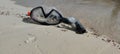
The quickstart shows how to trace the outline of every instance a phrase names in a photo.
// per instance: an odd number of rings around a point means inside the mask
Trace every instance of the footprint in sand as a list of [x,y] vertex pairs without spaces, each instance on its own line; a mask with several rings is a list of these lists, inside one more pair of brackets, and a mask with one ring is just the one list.
[[10,15],[10,12],[8,11],[2,10],[4,11],[0,11],[0,15],[7,15],[5,16]]
[[35,42],[36,41],[36,37],[32,36],[30,36],[27,38],[28,39],[24,41],[26,44]]

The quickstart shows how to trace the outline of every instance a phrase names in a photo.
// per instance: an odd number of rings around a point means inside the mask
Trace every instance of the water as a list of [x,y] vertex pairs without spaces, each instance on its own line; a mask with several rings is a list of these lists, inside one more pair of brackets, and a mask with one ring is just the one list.
[[27,7],[34,7],[42,5],[53,6],[60,10],[63,14],[65,17],[69,17],[71,16],[79,19],[84,25],[85,26],[91,28],[91,27],[95,29],[98,33],[107,35],[109,37],[119,42],[120,42],[120,35],[119,37],[120,33],[120,11],[119,13],[120,9],[120,0],[13,0],[11,1],[16,1],[15,4],[20,5]]

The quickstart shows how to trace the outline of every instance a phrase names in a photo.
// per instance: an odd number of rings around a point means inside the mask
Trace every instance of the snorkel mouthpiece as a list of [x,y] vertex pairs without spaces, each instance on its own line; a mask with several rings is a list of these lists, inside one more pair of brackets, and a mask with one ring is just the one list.
[[77,21],[77,19],[73,17],[68,17],[70,18],[67,18],[72,27],[75,28],[76,33],[81,34],[86,33],[87,32],[85,28],[79,21],[78,19]]

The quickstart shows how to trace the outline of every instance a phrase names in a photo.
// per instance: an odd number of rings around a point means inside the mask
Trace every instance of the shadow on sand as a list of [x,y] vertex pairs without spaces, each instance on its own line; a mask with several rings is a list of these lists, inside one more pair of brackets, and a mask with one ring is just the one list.
[[44,25],[34,21],[32,19],[28,17],[29,18],[23,18],[23,20],[21,20],[25,23],[28,23],[33,24],[46,26],[54,26],[58,28],[62,28],[72,31],[76,31],[72,28],[70,28],[70,27],[63,24],[59,25],[61,24],[57,25]]
[[27,18],[23,18],[23,20],[22,21],[26,23],[37,24],[38,25],[42,25],[39,23],[34,21],[30,18],[29,17]]

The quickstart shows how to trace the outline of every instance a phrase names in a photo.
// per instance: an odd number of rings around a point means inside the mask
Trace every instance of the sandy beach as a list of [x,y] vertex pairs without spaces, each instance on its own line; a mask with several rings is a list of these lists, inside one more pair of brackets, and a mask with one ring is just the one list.
[[[63,27],[59,28],[57,27],[61,25],[48,26],[42,25],[35,23],[32,22],[32,20],[25,16],[26,13],[34,7],[35,7],[34,5],[36,5],[39,3],[33,4],[33,5],[33,6],[25,6],[24,4],[20,6],[21,5],[16,4],[16,2],[12,0],[1,0],[0,5],[0,54],[120,54],[120,44],[119,44],[110,38],[106,35],[99,35],[94,32],[88,27],[86,27],[90,25],[86,23],[85,19],[80,18],[82,23],[86,28],[88,31],[88,33],[81,34],[77,34],[73,31],[65,28]],[[63,5],[56,5],[57,8],[62,11],[65,16],[73,16],[77,17],[84,16],[84,13],[79,16],[80,15],[73,14],[71,13],[72,11],[70,13],[68,12],[63,12],[72,7],[79,7],[77,6],[68,6],[68,8],[62,7],[61,6]],[[84,6],[84,8],[89,8],[86,6]],[[45,4],[47,5],[49,3],[44,3],[45,6]],[[79,10],[79,8],[76,8],[76,10]],[[75,13],[80,13],[76,11]],[[96,8],[94,7],[92,6],[92,8]],[[50,0],[51,1],[46,1],[48,2],[52,1]],[[82,11],[84,9],[81,9],[81,10]],[[49,5],[52,6],[52,5],[53,4]],[[87,11],[84,12],[87,13]],[[57,2],[56,4],[58,4]],[[82,7],[82,5],[80,6]],[[103,13],[102,11],[101,13]],[[107,13],[109,13],[108,11]],[[22,3],[22,0],[21,1]]]
[[15,3],[13,4],[19,5],[24,7],[28,7],[32,8],[43,5],[50,7],[55,7],[62,12],[62,14],[66,17],[71,17],[71,16],[76,18],[79,19],[84,26],[87,27],[93,28],[97,33],[104,35],[106,35],[112,39],[113,39],[118,42],[120,43],[120,36],[119,38],[120,32],[120,16],[119,12],[120,8],[119,5],[120,7],[120,1],[118,0],[34,0],[36,1],[32,0],[11,0]]

